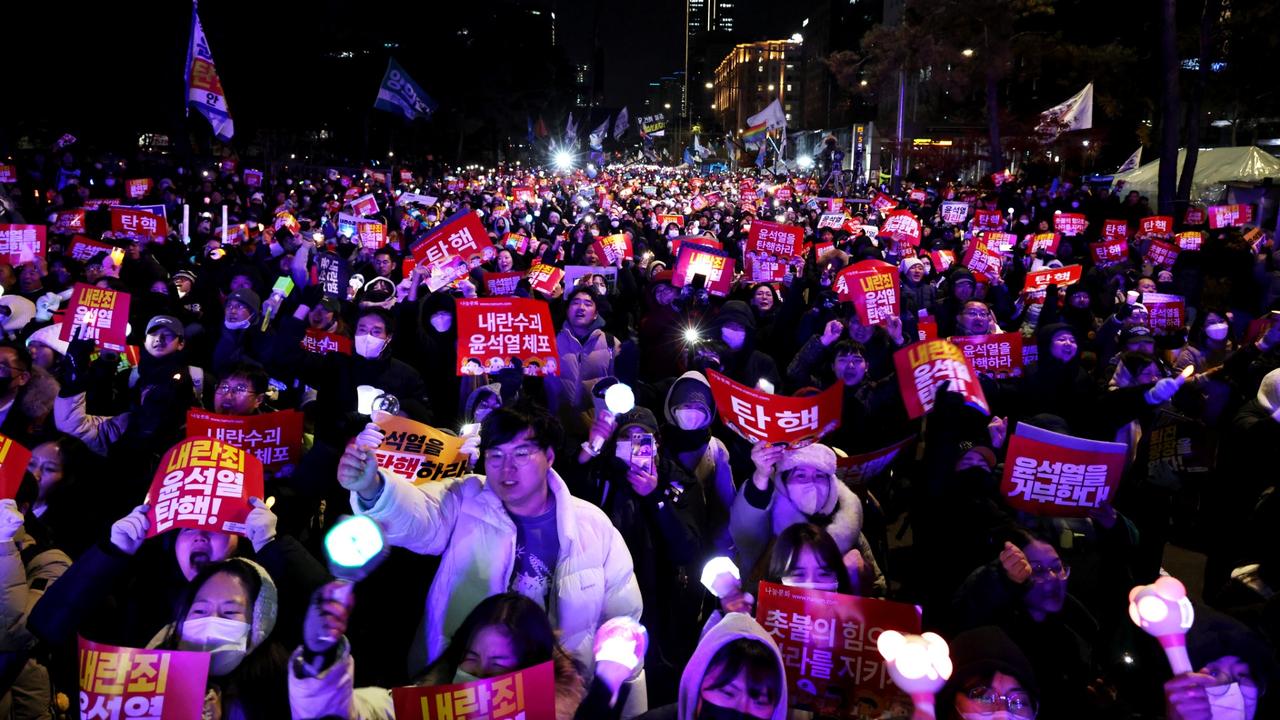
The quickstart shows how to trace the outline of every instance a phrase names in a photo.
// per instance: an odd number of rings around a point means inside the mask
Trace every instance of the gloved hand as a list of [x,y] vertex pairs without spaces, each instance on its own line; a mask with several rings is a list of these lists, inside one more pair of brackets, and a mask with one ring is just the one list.
[[149,504],[143,504],[136,508],[130,513],[113,524],[110,533],[110,542],[127,555],[134,555],[145,540],[147,532],[150,527],[150,521],[145,515],[150,508]]
[[246,535],[251,542],[255,551],[258,552],[276,537],[278,518],[274,513],[260,498],[250,497],[249,503],[253,509],[248,514],[245,521]]
[[384,440],[384,434],[381,428],[374,423],[368,423],[362,431],[355,437],[355,444],[358,446],[365,446],[376,449],[381,446]]
[[12,499],[2,499],[0,503],[0,542],[6,543],[11,542],[23,526],[24,520],[23,514],[19,511],[16,501]]
[[480,433],[476,430],[462,436],[463,440],[459,452],[469,456],[471,464],[475,464],[479,458]]
[[1159,405],[1172,399],[1185,381],[1183,375],[1179,375],[1172,378],[1160,378],[1144,395],[1146,402],[1151,405]]

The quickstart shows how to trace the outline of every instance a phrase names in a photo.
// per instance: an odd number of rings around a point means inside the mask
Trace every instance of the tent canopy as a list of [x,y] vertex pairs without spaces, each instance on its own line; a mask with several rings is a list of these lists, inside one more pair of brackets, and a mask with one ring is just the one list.
[[[1267,177],[1280,177],[1280,160],[1253,146],[1243,147],[1200,148],[1191,193],[1191,201],[1208,204],[1218,201],[1225,189],[1225,183],[1232,181],[1259,181]],[[1159,160],[1142,165],[1134,170],[1114,176],[1113,189],[1123,194],[1135,190],[1148,197],[1153,207],[1158,201],[1158,184]],[[1179,178],[1186,156],[1186,150],[1180,148],[1177,161]]]

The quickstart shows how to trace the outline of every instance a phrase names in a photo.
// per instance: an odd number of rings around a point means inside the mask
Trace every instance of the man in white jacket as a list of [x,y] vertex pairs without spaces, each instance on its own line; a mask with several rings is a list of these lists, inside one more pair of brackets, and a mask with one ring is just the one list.
[[[376,426],[371,426],[347,450],[339,464],[338,481],[351,492],[353,510],[377,521],[390,544],[442,558],[428,594],[424,624],[425,656],[411,658],[410,670],[419,670],[438,658],[465,617],[485,597],[508,591],[520,592],[542,605],[561,636],[561,643],[585,667],[593,667],[593,643],[597,627],[612,617],[626,616],[639,621],[643,604],[625,540],[596,506],[572,496],[561,477],[551,468],[562,432],[557,420],[543,412],[528,413],[504,407],[491,413],[482,423],[480,451],[487,477],[476,475],[417,485],[378,470],[375,456]],[[638,670],[622,717],[640,714],[646,707],[643,673]]]

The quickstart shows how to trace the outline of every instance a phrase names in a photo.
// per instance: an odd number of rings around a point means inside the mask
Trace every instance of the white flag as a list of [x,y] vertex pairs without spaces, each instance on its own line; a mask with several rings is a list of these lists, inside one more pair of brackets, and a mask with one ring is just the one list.
[[1136,169],[1140,166],[1141,160],[1142,147],[1140,146],[1120,167],[1116,172],[1116,174],[1126,173]]
[[592,149],[601,150],[603,141],[607,137],[609,129],[609,121],[606,116],[606,120],[591,132],[589,138],[589,144]]
[[1094,93],[1093,83],[1089,83],[1078,93],[1065,102],[1042,113],[1036,131],[1044,143],[1055,139],[1060,133],[1092,128],[1093,99]]
[[193,5],[192,27],[186,67],[187,101],[188,112],[192,105],[210,122],[215,136],[224,142],[229,141],[234,133],[234,124],[229,112],[225,95],[216,71],[209,47],[197,14]]
[[629,119],[628,110],[625,106],[617,116],[614,123],[613,132],[613,138],[618,141],[629,126]]
[[566,143],[572,143],[576,142],[578,134],[578,129],[573,117],[573,113],[570,112],[567,120],[564,138]]
[[747,120],[748,127],[753,127],[761,123],[765,123],[767,130],[786,127],[786,115],[780,101],[776,99],[761,112],[751,116]]

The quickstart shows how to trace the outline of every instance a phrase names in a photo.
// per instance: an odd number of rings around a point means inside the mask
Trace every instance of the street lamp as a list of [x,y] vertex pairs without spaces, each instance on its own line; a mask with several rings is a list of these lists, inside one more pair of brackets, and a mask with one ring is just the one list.
[[707,89],[713,89],[713,83],[711,82],[706,82],[704,86]]
[[671,104],[669,103],[664,103],[664,109],[669,109],[671,108]]
[[968,58],[974,56],[974,50],[971,48],[966,48],[961,51],[962,56]]

